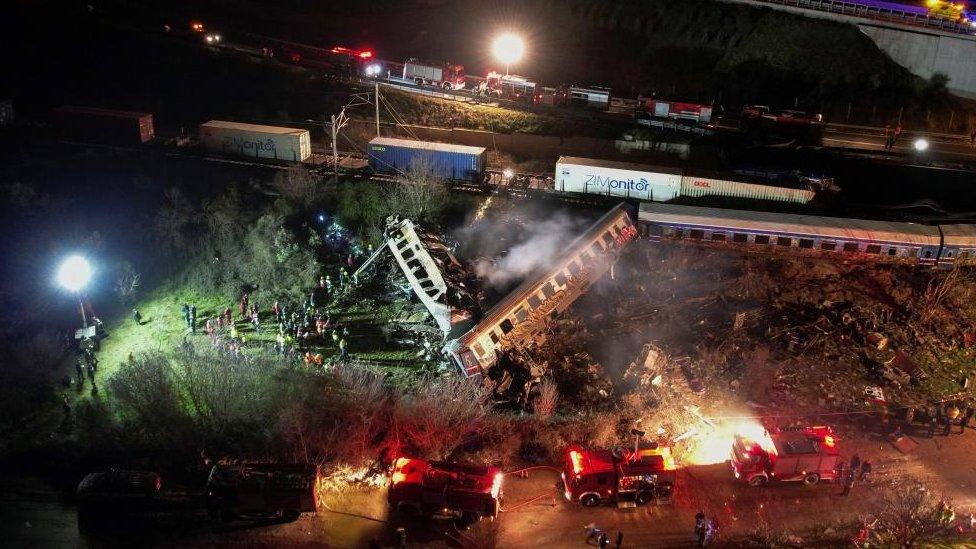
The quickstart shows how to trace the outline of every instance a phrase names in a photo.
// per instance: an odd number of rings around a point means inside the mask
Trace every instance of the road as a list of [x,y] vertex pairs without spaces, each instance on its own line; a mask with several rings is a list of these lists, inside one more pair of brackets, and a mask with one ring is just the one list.
[[[773,530],[794,532],[801,537],[813,529],[823,530],[868,514],[881,486],[893,477],[908,476],[924,479],[935,492],[952,497],[959,517],[976,508],[976,465],[971,458],[976,449],[976,431],[931,439],[918,435],[919,449],[903,456],[890,445],[870,435],[847,434],[841,428],[843,455],[857,453],[874,464],[874,478],[870,485],[857,485],[850,497],[842,497],[836,484],[822,484],[811,488],[789,483],[754,489],[734,480],[726,463],[691,467],[679,474],[674,504],[621,509],[609,506],[592,509],[569,504],[555,487],[559,474],[553,470],[535,470],[526,478],[506,477],[504,510],[494,522],[485,521],[468,531],[458,532],[450,521],[437,520],[407,525],[408,547],[457,547],[460,539],[473,546],[522,547],[586,547],[583,526],[593,522],[615,537],[618,530],[624,534],[624,547],[693,547],[693,516],[699,509],[716,518],[723,540],[740,540],[768,524]],[[396,545],[396,523],[387,515],[383,488],[350,488],[341,494],[329,494],[321,511],[287,524],[240,523],[225,527],[208,524],[202,514],[191,510],[178,517],[153,517],[127,522],[131,528],[78,532],[75,509],[41,483],[20,479],[0,479],[0,537],[10,547],[80,547],[116,543],[134,539],[191,547],[282,546],[291,547],[366,547],[374,538],[385,548]]]
[[[961,135],[941,134],[922,132],[905,132],[898,140],[890,153],[885,155],[883,129],[858,126],[836,125],[828,124],[824,131],[822,142],[824,147],[875,154],[914,163],[925,164],[933,162],[969,162],[976,161],[976,148],[971,145],[968,139]],[[929,143],[929,149],[921,152],[914,149],[914,141],[919,138],[923,138]]]

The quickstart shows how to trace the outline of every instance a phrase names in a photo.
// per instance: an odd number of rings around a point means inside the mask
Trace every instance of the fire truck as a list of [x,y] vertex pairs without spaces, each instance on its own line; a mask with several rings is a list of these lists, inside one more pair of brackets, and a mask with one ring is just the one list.
[[402,457],[395,461],[391,472],[388,502],[393,509],[407,516],[436,515],[458,517],[464,522],[472,523],[484,517],[494,518],[499,513],[503,474],[498,468],[429,461]]
[[486,95],[490,95],[514,101],[524,101],[530,103],[536,101],[536,83],[527,79],[527,78],[515,75],[506,75],[492,71],[488,73],[483,85],[478,90]]
[[570,446],[565,453],[564,469],[561,475],[564,486],[564,495],[569,502],[577,502],[587,507],[594,507],[604,503],[615,502],[620,507],[632,507],[652,502],[669,503],[673,492],[675,477],[675,466],[669,447],[654,444],[632,451],[618,447],[613,451],[601,449],[589,449],[578,446]]
[[757,428],[748,433],[739,433],[735,436],[731,453],[731,464],[735,477],[753,486],[764,486],[771,480],[790,481],[800,481],[811,487],[822,480],[831,481],[838,479],[838,467],[841,461],[837,440],[831,428],[826,426],[795,428]]
[[429,86],[438,87],[449,90],[459,90],[465,88],[465,79],[464,66],[450,63],[435,61],[427,61],[411,58],[405,62],[403,72],[403,80],[413,82],[418,86]]
[[679,120],[688,120],[695,123],[708,123],[712,120],[713,110],[713,106],[700,104],[640,97],[637,102],[643,109],[649,117]]

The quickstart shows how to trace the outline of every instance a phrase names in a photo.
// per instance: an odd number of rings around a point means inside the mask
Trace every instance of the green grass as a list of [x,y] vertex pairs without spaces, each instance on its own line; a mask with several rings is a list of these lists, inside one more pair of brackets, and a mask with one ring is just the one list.
[[[259,303],[260,329],[256,332],[250,322],[239,318],[237,304],[228,302],[216,295],[203,295],[186,287],[167,285],[155,290],[136,305],[143,319],[141,324],[136,324],[129,313],[123,318],[110,319],[106,327],[107,336],[102,342],[98,353],[100,383],[104,384],[132,354],[154,351],[168,351],[185,339],[200,345],[209,344],[204,325],[208,318],[214,318],[226,307],[231,306],[238,332],[245,340],[244,353],[253,352],[261,348],[270,349],[275,343],[278,327],[270,310],[270,303]],[[348,346],[351,358],[379,364],[392,377],[409,376],[430,364],[417,356],[418,349],[397,344],[388,340],[382,328],[392,320],[403,319],[412,308],[403,298],[389,303],[378,303],[365,298],[341,307],[332,303],[319,309],[331,315],[333,325],[349,328]],[[338,348],[328,334],[323,338],[310,341],[309,350],[313,353],[320,353],[328,360],[339,356]],[[182,318],[181,307],[183,303],[197,306],[197,330],[195,334],[188,333]]]

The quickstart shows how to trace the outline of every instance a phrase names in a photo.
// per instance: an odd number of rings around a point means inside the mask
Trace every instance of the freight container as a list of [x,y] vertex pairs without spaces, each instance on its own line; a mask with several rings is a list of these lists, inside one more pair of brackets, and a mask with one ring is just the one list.
[[61,136],[66,139],[109,144],[140,144],[150,141],[154,136],[153,118],[152,114],[90,107],[63,106],[55,109],[55,120]]
[[311,158],[311,146],[309,130],[212,120],[200,126],[200,137],[202,145],[207,149],[227,154],[301,162]]
[[717,196],[806,204],[816,195],[813,191],[805,189],[757,184],[704,177],[682,175],[680,196],[690,197]]
[[12,100],[4,100],[0,102],[0,127],[13,125],[14,120],[14,106]]
[[412,167],[421,166],[428,167],[437,176],[448,180],[479,183],[483,180],[487,157],[486,148],[449,144],[380,137],[369,141],[368,152],[370,166],[374,171],[382,173],[404,173]]
[[572,157],[560,157],[556,164],[555,181],[555,191],[635,198],[641,200],[664,201],[670,200],[680,195],[682,170],[663,167],[655,167],[622,162]]

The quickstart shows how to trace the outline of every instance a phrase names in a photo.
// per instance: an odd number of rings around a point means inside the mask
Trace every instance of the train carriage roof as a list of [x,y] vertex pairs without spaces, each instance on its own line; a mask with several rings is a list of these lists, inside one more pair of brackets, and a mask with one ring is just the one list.
[[640,206],[639,220],[643,222],[672,224],[713,229],[740,230],[747,232],[758,232],[845,241],[861,241],[938,247],[941,243],[940,234],[937,227],[916,224],[802,215],[684,206],[643,202]]
[[566,261],[581,251],[581,247],[610,227],[621,215],[631,215],[628,211],[630,207],[625,203],[620,203],[604,215],[571,243],[565,247],[565,251],[560,255],[559,259],[553,262],[550,269],[538,275],[523,282],[507,295],[487,312],[481,322],[461,338],[467,345],[473,342],[487,329],[493,328],[496,324],[511,314],[513,310],[525,299],[544,285],[553,275],[557,267],[561,268]]
[[956,224],[952,225],[940,225],[944,239],[944,244],[947,246],[976,247],[976,225],[970,224]]

